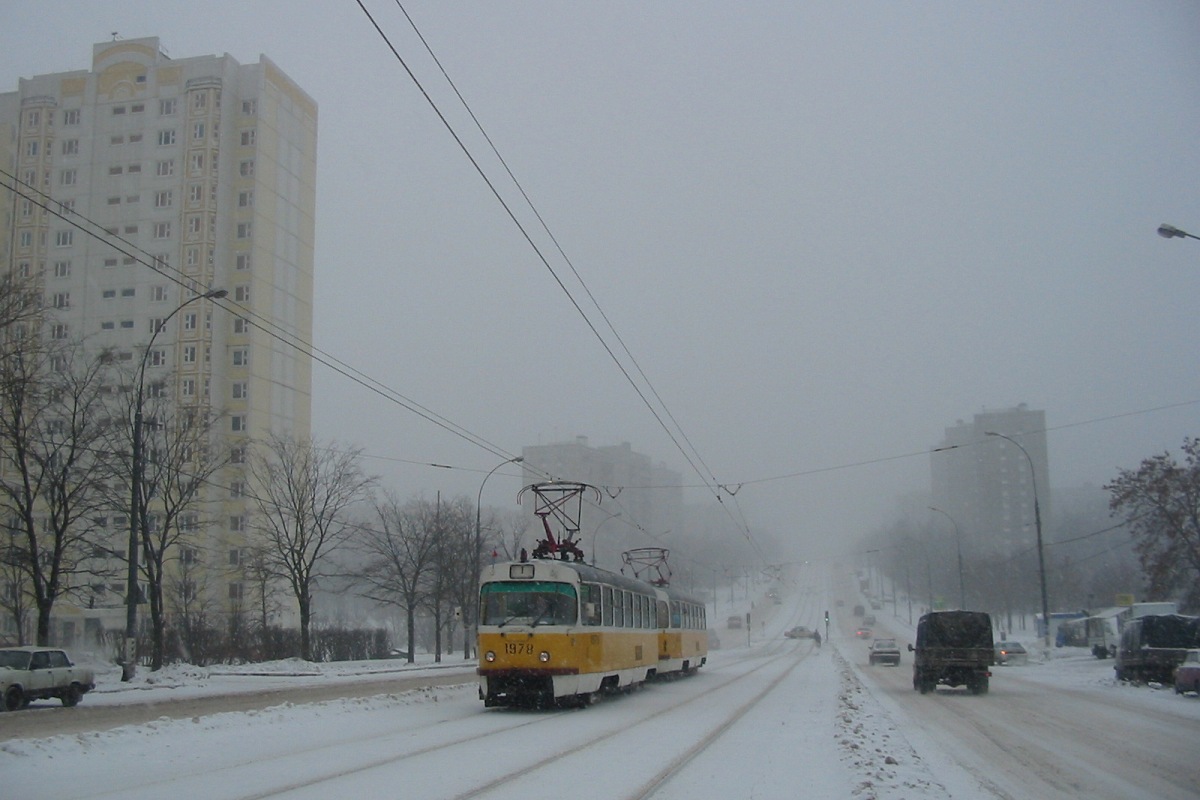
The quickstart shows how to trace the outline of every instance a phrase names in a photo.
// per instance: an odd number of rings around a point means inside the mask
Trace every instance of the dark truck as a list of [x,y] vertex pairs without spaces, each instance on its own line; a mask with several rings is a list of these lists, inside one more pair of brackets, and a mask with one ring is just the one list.
[[990,667],[994,662],[993,637],[991,620],[987,613],[966,611],[946,611],[924,614],[918,622],[915,648],[911,643],[908,649],[914,653],[913,688],[923,694],[935,689],[937,685],[956,686],[965,685],[972,694],[985,694],[988,690]]
[[1124,681],[1172,683],[1174,668],[1184,660],[1188,649],[1200,647],[1200,618],[1172,614],[1143,616],[1125,623],[1117,649],[1114,667],[1117,680]]

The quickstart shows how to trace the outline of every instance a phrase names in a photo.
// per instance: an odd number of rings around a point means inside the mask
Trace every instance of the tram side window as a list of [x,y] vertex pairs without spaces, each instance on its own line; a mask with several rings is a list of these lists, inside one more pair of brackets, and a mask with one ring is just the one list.
[[583,606],[584,624],[590,626],[601,626],[602,616],[601,587],[595,584],[582,584],[584,608]]
[[657,601],[657,622],[656,627],[661,629],[668,628],[669,617],[668,606],[665,601]]
[[603,586],[603,624],[606,626],[613,626],[613,609],[614,605],[613,592],[612,588],[608,586]]
[[671,601],[670,606],[671,616],[670,627],[678,629],[682,626],[681,611],[681,604],[677,601]]
[[612,624],[616,627],[624,627],[625,615],[624,609],[625,593],[618,589],[613,592],[614,607]]
[[644,595],[637,595],[638,605],[638,612],[637,627],[645,629],[650,627],[649,612],[649,598]]
[[634,609],[633,605],[635,597],[630,593],[625,591],[625,627],[631,628],[634,627]]

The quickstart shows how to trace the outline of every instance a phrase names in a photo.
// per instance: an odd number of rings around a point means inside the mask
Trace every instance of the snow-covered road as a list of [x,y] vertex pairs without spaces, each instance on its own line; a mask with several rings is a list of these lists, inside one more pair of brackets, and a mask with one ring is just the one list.
[[[482,708],[471,673],[454,665],[462,684],[315,702],[294,701],[255,710],[158,719],[99,732],[6,740],[0,747],[0,772],[6,797],[158,798],[175,796],[214,798],[553,798],[581,796],[601,798],[1054,798],[1199,797],[1200,698],[1113,683],[1111,665],[1080,655],[1058,653],[1050,663],[995,670],[991,692],[983,697],[942,690],[923,697],[912,690],[908,654],[900,668],[866,666],[866,643],[839,635],[835,610],[834,640],[819,650],[812,641],[783,639],[781,632],[794,624],[813,624],[836,595],[825,580],[801,581],[781,606],[758,606],[750,645],[729,640],[694,677],[657,683],[581,710],[540,712]],[[179,691],[190,697],[223,693],[248,679],[210,674],[136,691],[97,691],[84,704],[119,705]],[[271,687],[291,681],[363,683],[363,671],[342,666],[315,676],[262,678]],[[20,714],[70,715],[74,710],[46,707]],[[906,627],[895,620],[894,633],[907,643]]]

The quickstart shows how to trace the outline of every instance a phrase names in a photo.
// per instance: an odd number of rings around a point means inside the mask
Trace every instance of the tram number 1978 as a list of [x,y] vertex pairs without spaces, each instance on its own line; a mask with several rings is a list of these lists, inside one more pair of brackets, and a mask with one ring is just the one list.
[[534,651],[532,643],[505,642],[505,653],[509,655],[532,655]]

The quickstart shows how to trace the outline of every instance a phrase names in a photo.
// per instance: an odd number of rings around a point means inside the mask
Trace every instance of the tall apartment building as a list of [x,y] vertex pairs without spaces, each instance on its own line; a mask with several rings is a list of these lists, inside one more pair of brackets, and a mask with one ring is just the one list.
[[[648,456],[634,451],[629,443],[600,447],[591,447],[586,436],[578,436],[574,441],[523,447],[523,486],[546,480],[546,474],[557,480],[587,483],[600,489],[603,496],[598,508],[590,502],[584,504],[581,517],[580,543],[589,558],[600,554],[600,566],[616,570],[620,565],[619,552],[627,547],[662,546],[662,536],[667,533],[683,534],[682,474],[661,465],[655,465]],[[603,547],[597,552],[594,540],[602,526]]]
[[[960,421],[945,430],[945,435],[931,456],[933,504],[948,513],[959,526],[963,537],[985,553],[1008,554],[1033,546],[1035,538],[1035,499],[1044,525],[1049,513],[1049,465],[1044,411],[1030,409],[1023,403],[1014,408],[979,413],[969,422]],[[1025,451],[1000,436],[988,436],[989,431],[1010,437],[1021,445]]]
[[[0,194],[8,231],[0,224],[0,267],[40,286],[54,315],[53,337],[86,339],[90,346],[109,347],[134,369],[145,358],[144,385],[168,383],[178,403],[199,405],[222,413],[221,424],[232,446],[274,430],[308,437],[311,413],[311,357],[272,334],[311,342],[317,125],[317,103],[265,56],[256,64],[241,64],[229,55],[170,59],[154,37],[95,44],[90,69],[20,78],[18,91],[0,94],[0,163],[18,183],[19,191]],[[210,485],[206,517],[216,521],[200,537],[214,597],[228,609],[244,595],[238,567],[246,548],[246,465],[239,459]],[[124,585],[114,585],[75,610],[89,627],[114,624],[103,613],[124,603]],[[87,228],[97,225],[95,236],[38,206],[44,201]],[[183,302],[217,288],[229,292],[226,299]],[[72,607],[63,603],[64,631],[73,631]],[[125,519],[109,519],[117,543]]]

